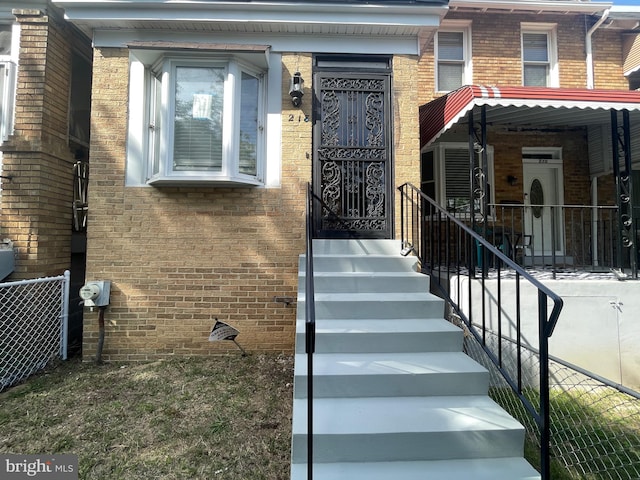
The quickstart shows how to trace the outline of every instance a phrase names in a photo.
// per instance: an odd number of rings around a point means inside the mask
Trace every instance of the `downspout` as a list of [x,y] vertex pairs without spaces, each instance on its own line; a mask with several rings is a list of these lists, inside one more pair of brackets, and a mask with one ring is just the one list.
[[[606,9],[599,20],[587,31],[585,39],[586,57],[587,89],[595,89],[593,53],[592,37],[596,30],[605,22],[609,15],[610,9]],[[597,257],[598,247],[598,210],[597,206],[598,200],[597,189],[598,181],[597,176],[592,176],[591,188],[592,192],[591,196],[593,209],[592,210],[592,251],[594,252],[593,259],[593,266],[598,266],[599,261]]]
[[585,41],[586,55],[587,85],[587,89],[594,89],[594,70],[593,57],[592,40],[592,36],[595,32],[602,24],[608,17],[610,9],[606,9],[603,13],[601,18],[587,31]]

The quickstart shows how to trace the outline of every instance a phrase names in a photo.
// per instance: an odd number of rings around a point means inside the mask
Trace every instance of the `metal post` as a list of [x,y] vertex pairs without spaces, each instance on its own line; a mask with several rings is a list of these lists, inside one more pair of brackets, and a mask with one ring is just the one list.
[[61,336],[60,355],[63,360],[67,360],[68,352],[68,327],[69,307],[70,285],[70,271],[66,270],[64,273],[61,311]]
[[637,243],[635,224],[633,193],[631,154],[630,124],[629,111],[623,110],[623,128],[624,150],[625,169],[623,181],[624,182],[628,220],[625,221],[622,226],[626,231],[628,240],[625,246],[629,249],[630,265],[632,276],[637,279],[637,250],[636,241]]
[[618,118],[617,111],[612,109],[610,113],[611,117],[612,154],[612,165],[616,189],[616,204],[618,207],[618,237],[616,257],[617,257],[616,266],[623,270],[622,259],[622,253],[623,245],[621,228],[622,224],[622,206],[621,201],[622,187],[620,183],[619,152]]
[[539,332],[540,354],[540,433],[541,451],[540,449],[541,480],[550,480],[550,444],[549,379],[549,361],[548,346],[547,323],[547,297],[540,289],[538,292],[538,310]]

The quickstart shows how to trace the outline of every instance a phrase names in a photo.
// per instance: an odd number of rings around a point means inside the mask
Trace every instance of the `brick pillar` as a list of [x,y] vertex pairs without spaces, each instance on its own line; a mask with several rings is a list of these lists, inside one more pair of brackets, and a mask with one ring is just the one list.
[[60,12],[51,8],[46,11],[16,8],[13,12],[20,25],[20,51],[16,94],[15,125],[13,135],[3,145],[3,175],[12,179],[3,181],[0,207],[2,212],[2,236],[12,240],[17,251],[16,270],[10,279],[30,278],[59,274],[70,267],[70,255],[72,210],[71,212],[74,155],[69,149],[68,134],[68,112],[71,70],[71,51],[74,33],[69,25],[63,20]]

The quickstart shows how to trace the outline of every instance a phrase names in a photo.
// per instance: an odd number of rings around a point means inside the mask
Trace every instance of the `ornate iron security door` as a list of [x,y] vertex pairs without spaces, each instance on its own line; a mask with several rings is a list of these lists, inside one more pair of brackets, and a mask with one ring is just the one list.
[[390,238],[392,230],[391,154],[390,147],[391,118],[389,105],[390,91],[390,74],[347,74],[318,71],[315,76],[315,95],[314,164],[313,169],[315,194],[320,200],[314,209],[315,217],[316,236],[327,238],[355,237],[364,238]]

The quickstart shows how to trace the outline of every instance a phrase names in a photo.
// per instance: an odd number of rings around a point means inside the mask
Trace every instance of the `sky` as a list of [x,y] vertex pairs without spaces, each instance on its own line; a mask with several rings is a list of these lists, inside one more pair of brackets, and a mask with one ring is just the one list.
[[640,0],[613,0],[613,4],[616,5],[635,6],[640,7]]

